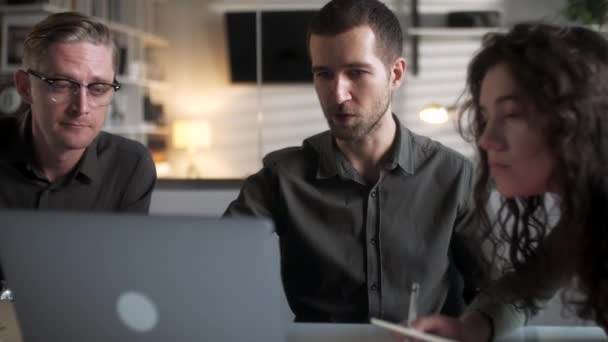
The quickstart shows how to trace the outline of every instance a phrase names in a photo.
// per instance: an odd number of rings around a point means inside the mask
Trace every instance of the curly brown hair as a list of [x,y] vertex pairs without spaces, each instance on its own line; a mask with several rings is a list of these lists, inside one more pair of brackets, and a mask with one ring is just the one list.
[[[466,100],[460,112],[458,127],[462,136],[476,144],[479,159],[478,168],[479,173],[474,195],[477,206],[486,223],[484,233],[494,245],[493,261],[505,253],[509,271],[522,272],[539,256],[547,255],[544,243],[552,227],[568,230],[570,235],[568,241],[572,257],[577,288],[583,296],[564,296],[565,301],[575,309],[580,318],[594,320],[608,331],[608,192],[608,43],[600,34],[582,27],[562,27],[541,23],[523,23],[515,26],[506,33],[493,33],[485,36],[481,48],[469,65],[467,77]],[[559,202],[560,215],[557,223],[551,224],[547,210],[547,196],[539,194],[524,198],[502,198],[497,218],[491,221],[486,210],[492,187],[486,153],[477,143],[486,126],[479,105],[481,84],[488,70],[499,63],[506,63],[514,79],[530,97],[544,118],[548,145],[558,160],[553,175],[560,185]],[[523,281],[515,286],[519,304],[535,313],[539,308],[532,283]]]

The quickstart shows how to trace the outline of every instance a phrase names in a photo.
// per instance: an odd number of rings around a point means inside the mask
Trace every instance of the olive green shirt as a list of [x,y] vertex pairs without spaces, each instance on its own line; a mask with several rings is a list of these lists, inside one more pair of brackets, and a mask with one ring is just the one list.
[[399,124],[396,118],[398,128],[395,140],[385,160],[383,170],[378,181],[371,185],[356,171],[337,147],[330,131],[306,139],[301,147],[288,148],[271,153],[265,157],[260,171],[246,179],[238,197],[226,210],[225,216],[245,215],[272,218],[280,239],[282,277],[287,298],[297,321],[318,322],[367,322],[371,316],[398,322],[407,319],[411,285],[415,282],[420,284],[419,315],[441,312],[454,316],[463,312],[465,293],[474,293],[476,286],[473,280],[480,272],[472,257],[481,249],[472,237],[477,227],[471,208],[472,166],[466,158],[434,141],[415,134]]

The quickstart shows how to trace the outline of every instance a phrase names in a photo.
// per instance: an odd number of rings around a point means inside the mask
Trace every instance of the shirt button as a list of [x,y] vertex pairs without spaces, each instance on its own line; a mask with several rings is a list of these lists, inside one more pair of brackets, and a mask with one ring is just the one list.
[[376,195],[376,191],[372,191],[374,192],[371,192],[371,196],[375,198],[377,194]]
[[370,288],[372,292],[377,292],[378,290],[378,285],[375,283],[373,283]]
[[376,238],[371,238],[370,240],[370,244],[375,246],[377,241]]

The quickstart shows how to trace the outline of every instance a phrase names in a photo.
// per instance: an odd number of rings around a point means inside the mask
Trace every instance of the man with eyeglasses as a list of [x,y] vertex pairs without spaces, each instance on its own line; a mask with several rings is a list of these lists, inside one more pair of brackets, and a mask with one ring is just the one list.
[[156,170],[149,151],[140,143],[101,131],[109,106],[116,91],[121,89],[115,78],[117,67],[117,53],[110,28],[97,20],[72,11],[51,15],[36,25],[28,35],[24,43],[22,70],[15,72],[14,79],[17,90],[29,109],[24,115],[0,118],[0,208],[17,208],[51,210],[106,211],[125,211],[147,213],[156,179]]

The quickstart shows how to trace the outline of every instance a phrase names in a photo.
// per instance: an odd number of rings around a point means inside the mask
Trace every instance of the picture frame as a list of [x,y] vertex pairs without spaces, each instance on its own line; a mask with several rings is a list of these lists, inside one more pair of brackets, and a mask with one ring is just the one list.
[[2,16],[1,35],[0,64],[0,71],[17,71],[21,66],[21,62],[23,55],[23,44],[27,35],[36,23],[37,23],[44,19],[46,15],[11,14]]
[[20,96],[14,84],[12,74],[7,73],[0,75],[0,117],[20,114],[25,111],[28,107],[23,101]]

